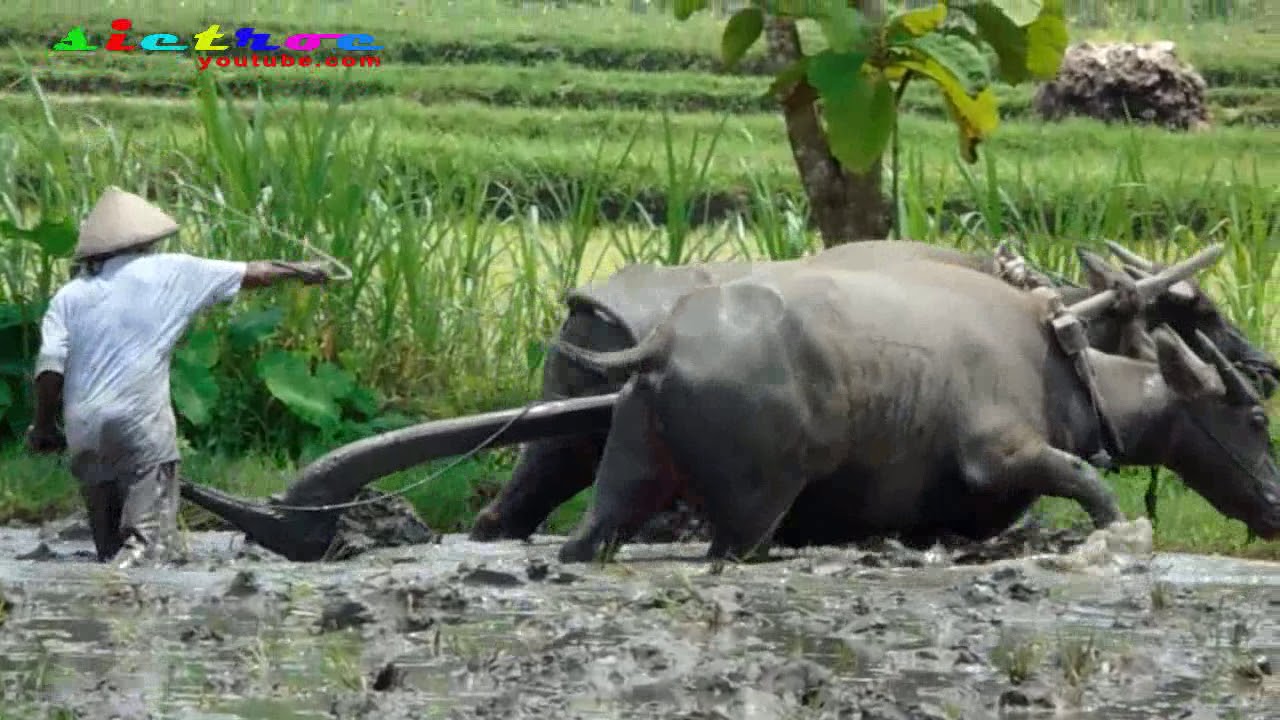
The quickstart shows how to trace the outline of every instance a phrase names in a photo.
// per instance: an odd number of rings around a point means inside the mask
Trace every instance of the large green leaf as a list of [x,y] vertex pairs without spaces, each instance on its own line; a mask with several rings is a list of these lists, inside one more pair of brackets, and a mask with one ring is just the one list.
[[190,364],[204,368],[211,368],[216,365],[219,357],[219,338],[216,332],[208,328],[200,328],[191,331],[185,341],[175,351],[175,359],[180,358]]
[[43,253],[52,257],[69,257],[73,252],[78,239],[78,228],[72,220],[58,220],[44,219],[35,228],[28,230],[19,228],[9,221],[0,222],[0,235],[13,237],[29,241],[40,247]]
[[981,2],[960,8],[972,18],[981,38],[992,46],[997,53],[1000,79],[1008,84],[1017,84],[1028,79],[1026,34],[1024,29],[1016,24],[1004,11],[991,2]]
[[1068,30],[1061,0],[1044,0],[1039,16],[1026,27],[1027,56],[1026,65],[1032,77],[1039,80],[1051,80],[1056,77],[1069,42]]
[[920,55],[929,59],[946,70],[959,84],[966,95],[974,96],[990,85],[990,68],[980,49],[960,35],[947,33],[931,33],[908,42],[906,46]]
[[861,12],[841,0],[824,0],[812,3],[816,6],[810,16],[820,25],[829,49],[839,53],[859,52],[868,53],[874,34],[873,29]]
[[893,88],[881,72],[867,74],[857,73],[845,87],[843,91],[823,98],[822,115],[827,121],[827,141],[840,164],[856,173],[864,173],[880,160],[893,134]]
[[1067,25],[1060,0],[1048,0],[1042,4],[1038,16],[1025,26],[1020,26],[997,4],[988,0],[959,8],[972,18],[981,38],[992,46],[999,59],[999,75],[1001,80],[1010,84],[1017,84],[1031,79],[1050,80],[1056,75],[1068,43]]
[[708,8],[708,0],[675,0],[674,7],[674,11],[675,17],[679,20],[685,20],[690,17],[693,13]]
[[882,72],[864,73],[862,67],[865,57],[856,53],[820,53],[812,57],[807,77],[822,99],[827,138],[833,155],[845,167],[854,172],[866,172],[881,158],[891,136],[895,109],[892,88]]
[[885,36],[889,43],[905,42],[911,38],[920,37],[940,27],[947,18],[948,10],[946,2],[941,1],[928,8],[905,11],[894,16],[887,25]]
[[325,385],[310,374],[306,361],[297,355],[281,350],[273,350],[262,357],[256,365],[257,372],[271,394],[302,420],[323,430],[330,430],[336,427],[340,419],[340,411],[333,398],[327,395]]
[[762,35],[764,24],[763,12],[759,8],[753,7],[746,7],[733,14],[726,24],[721,41],[722,60],[726,68],[734,68],[746,52]]
[[380,408],[379,398],[375,392],[368,388],[357,386],[347,399],[348,405],[358,413],[366,418],[371,418],[375,416]]
[[195,425],[202,426],[209,422],[220,393],[215,377],[207,367],[175,353],[170,375],[171,396],[175,406],[180,414]]
[[326,362],[318,365],[315,374],[316,379],[325,389],[326,394],[335,400],[343,400],[348,398],[357,387],[355,378],[345,370],[334,364]]
[[959,79],[948,69],[931,58],[921,56],[914,59],[898,61],[898,65],[933,80],[943,92],[945,103],[952,118],[959,130],[962,155],[969,162],[976,162],[976,146],[995,129],[998,123],[998,108],[993,89],[989,86],[975,96],[970,96]]
[[809,57],[805,70],[805,75],[808,81],[825,101],[826,97],[844,94],[856,83],[861,75],[861,70],[866,58],[866,54],[855,52],[840,53],[829,50],[823,50]]
[[245,351],[273,334],[280,324],[284,315],[283,310],[279,306],[266,309],[241,313],[230,320],[228,327],[228,334],[232,347],[238,351]]

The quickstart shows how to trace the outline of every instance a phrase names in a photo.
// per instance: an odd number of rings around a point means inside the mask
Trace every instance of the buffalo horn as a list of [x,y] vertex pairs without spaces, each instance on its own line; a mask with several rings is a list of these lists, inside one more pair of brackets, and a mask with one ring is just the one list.
[[1112,241],[1105,241],[1106,247],[1117,257],[1124,262],[1135,266],[1145,271],[1154,273],[1156,270],[1155,264]]
[[1233,404],[1257,404],[1261,402],[1253,387],[1239,372],[1236,368],[1223,354],[1213,341],[1200,330],[1196,330],[1195,335],[1200,350],[1217,370],[1225,387],[1227,401]]
[[[1141,300],[1146,303],[1179,282],[1187,279],[1216,262],[1222,255],[1224,248],[1221,243],[1215,243],[1189,259],[1168,267],[1153,276],[1140,279],[1136,283]],[[1110,307],[1114,301],[1114,290],[1105,290],[1089,297],[1067,308],[1069,312],[1087,320],[1096,317]]]
[[[1195,292],[1188,282],[1184,280],[1176,283],[1169,287],[1168,293],[1176,297],[1185,301],[1191,301],[1195,296]],[[1153,277],[1152,273],[1130,265],[1125,264],[1124,268],[1129,275],[1136,280]]]

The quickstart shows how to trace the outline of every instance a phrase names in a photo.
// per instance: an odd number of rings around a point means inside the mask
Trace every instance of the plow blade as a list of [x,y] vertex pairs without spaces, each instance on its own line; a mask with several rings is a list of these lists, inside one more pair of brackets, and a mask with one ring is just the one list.
[[529,409],[511,409],[458,418],[428,422],[367,438],[335,449],[304,468],[282,496],[265,500],[244,499],[182,480],[181,497],[235,525],[250,540],[293,561],[308,562],[322,559],[332,542],[342,510],[294,510],[284,506],[318,507],[349,502],[366,486],[386,476],[434,460],[469,453],[493,436],[483,449],[517,444],[534,440],[586,433],[608,426],[618,393],[546,402]]

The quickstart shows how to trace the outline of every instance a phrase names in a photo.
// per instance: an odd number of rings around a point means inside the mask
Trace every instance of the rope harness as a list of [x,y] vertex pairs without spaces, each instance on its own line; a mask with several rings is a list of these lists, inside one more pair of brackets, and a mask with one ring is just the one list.
[[1029,267],[1025,259],[1003,242],[994,250],[995,275],[1012,286],[1045,298],[1048,305],[1048,322],[1060,347],[1071,359],[1077,377],[1086,391],[1092,412],[1099,427],[1100,447],[1089,459],[1090,464],[1100,469],[1115,470],[1113,458],[1124,454],[1119,434],[1106,410],[1104,401],[1098,388],[1094,369],[1085,352],[1090,345],[1084,323],[1075,314],[1068,312],[1061,297],[1054,289],[1054,284],[1048,276]]
[[1089,347],[1085,326],[1078,316],[1066,310],[1060,296],[1047,290],[1035,289],[1036,294],[1048,295],[1049,307],[1049,324],[1059,345],[1071,359],[1078,379],[1086,391],[1092,411],[1099,428],[1100,447],[1089,459],[1089,463],[1100,469],[1114,470],[1113,458],[1124,454],[1119,434],[1106,410],[1105,402],[1099,390],[1093,365],[1089,363],[1086,351]]

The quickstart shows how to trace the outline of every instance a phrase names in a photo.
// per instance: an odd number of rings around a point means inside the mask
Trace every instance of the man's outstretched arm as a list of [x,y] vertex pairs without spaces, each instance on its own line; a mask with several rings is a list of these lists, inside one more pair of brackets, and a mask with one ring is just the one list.
[[241,289],[252,289],[268,287],[290,279],[298,279],[307,284],[321,284],[328,280],[323,264],[311,262],[254,261],[247,263],[241,285]]

